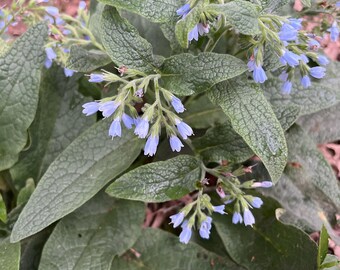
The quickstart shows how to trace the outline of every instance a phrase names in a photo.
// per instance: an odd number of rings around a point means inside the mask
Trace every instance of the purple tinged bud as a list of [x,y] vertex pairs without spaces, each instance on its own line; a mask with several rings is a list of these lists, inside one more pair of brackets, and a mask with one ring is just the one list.
[[255,223],[255,219],[253,215],[249,209],[245,209],[244,214],[243,212],[244,223],[247,227],[249,225],[251,226]]
[[152,156],[155,155],[159,141],[159,137],[157,134],[156,136],[152,135],[147,139],[147,141],[144,148],[144,155]]
[[146,120],[142,118],[140,120],[139,118],[137,125],[136,123],[136,128],[134,132],[136,136],[137,134],[139,138],[146,138],[147,135],[149,130],[149,122]]
[[101,111],[103,116],[106,118],[112,115],[116,110],[119,106],[121,104],[114,101],[110,101],[100,104],[99,109],[99,111]]
[[90,77],[89,82],[99,83],[104,81],[104,75],[102,74],[97,74],[93,73],[89,75],[91,76]]
[[49,47],[44,49],[46,50],[45,51],[48,59],[52,61],[53,60],[57,57],[56,53],[54,52],[53,48]]
[[128,115],[124,113],[123,112],[122,119],[122,120],[124,124],[127,129],[131,129],[133,124],[134,124],[134,119]]
[[99,110],[99,103],[97,102],[89,102],[82,105],[83,109],[84,108],[82,112],[84,114],[87,116],[94,114]]
[[262,182],[257,182],[253,183],[252,187],[255,188],[261,187],[262,188],[269,188],[273,186],[272,182],[270,181],[264,181]]
[[85,10],[86,8],[86,2],[84,1],[80,1],[79,3],[79,7],[77,7],[81,10]]
[[109,131],[109,136],[116,137],[116,136],[121,137],[121,128],[120,117],[116,117],[110,126]]
[[212,226],[211,224],[212,222],[212,218],[210,217],[206,217],[206,219],[201,223],[199,231],[200,236],[205,239],[209,239],[210,235],[210,231]]
[[261,207],[263,203],[262,199],[258,197],[254,197],[251,203],[251,205],[255,208],[259,208]]
[[144,92],[142,88],[139,89],[135,92],[135,96],[142,98],[144,94]]
[[336,21],[334,21],[332,25],[328,30],[330,33],[330,35],[331,41],[336,42],[339,36],[339,29]]
[[59,15],[59,11],[58,8],[51,6],[47,6],[46,8],[45,6],[45,11],[51,15],[55,17]]
[[66,77],[70,77],[73,76],[73,75],[75,71],[67,68],[64,68],[64,73]]
[[225,205],[222,205],[218,206],[213,206],[213,211],[219,213],[223,215],[224,213],[225,215],[224,208],[225,210]]
[[317,50],[319,49],[321,45],[320,44],[317,40],[313,39],[310,39],[308,43],[310,49],[313,50]]
[[329,64],[329,61],[327,57],[322,55],[319,55],[317,59],[317,60],[319,64],[324,66]]
[[187,15],[189,12],[191,8],[190,9],[190,4],[186,4],[182,6],[176,11],[176,12],[178,16],[182,16],[182,17]]
[[178,131],[184,140],[186,140],[189,136],[193,135],[193,131],[191,127],[184,122],[182,121],[177,120],[176,123],[176,124]]
[[180,99],[174,96],[173,97],[172,95],[171,104],[177,113],[183,113],[185,109]]
[[65,35],[69,35],[73,32],[72,31],[68,29],[65,29],[62,31],[63,35],[67,36]]
[[187,220],[185,220],[181,226],[183,230],[182,231],[179,237],[180,238],[180,242],[185,244],[189,244],[188,243],[192,235],[192,230],[190,225],[189,225]]
[[258,83],[264,83],[267,79],[266,73],[265,72],[263,68],[261,67],[263,66],[257,66],[255,63],[255,68],[253,72],[253,77],[255,82]]
[[242,215],[238,212],[234,212],[232,219],[232,223],[235,224],[242,223],[243,221]]
[[256,64],[255,65],[255,60],[249,60],[247,64],[248,70],[252,72],[253,71],[254,71]]
[[307,75],[306,75],[302,77],[301,80],[301,85],[305,88],[307,88],[311,86],[311,81],[309,76]]
[[325,75],[326,69],[323,67],[314,67],[310,68],[310,72],[309,70],[311,76],[315,78],[320,79],[324,77]]
[[202,23],[198,23],[197,26],[198,31],[199,35],[203,36],[205,34],[209,33],[210,27],[207,23],[207,25],[203,25]]
[[282,94],[286,95],[290,94],[292,88],[292,84],[290,80],[289,82],[288,79],[283,85],[281,91]]
[[173,227],[175,228],[177,227],[183,222],[184,218],[185,217],[183,212],[178,212],[180,213],[170,216],[171,222],[169,223],[173,223]]
[[182,147],[184,147],[184,146],[178,137],[174,135],[173,134],[170,138],[170,145],[173,152],[180,152]]

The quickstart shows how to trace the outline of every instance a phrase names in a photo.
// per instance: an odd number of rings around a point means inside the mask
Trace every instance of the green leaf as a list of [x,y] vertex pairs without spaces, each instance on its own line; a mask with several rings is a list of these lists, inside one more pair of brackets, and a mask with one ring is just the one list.
[[225,114],[230,118],[233,129],[240,135],[254,152],[262,160],[268,171],[274,183],[278,181],[286,164],[287,158],[287,148],[283,130],[270,105],[265,98],[262,92],[256,84],[248,82],[243,76],[238,78],[221,83],[214,86],[209,93],[211,100],[216,104],[220,105]]
[[67,79],[64,74],[62,68],[54,67],[44,72],[42,77],[42,81],[40,87],[40,97],[36,116],[29,130],[31,143],[30,148],[26,151],[20,153],[19,160],[11,170],[11,173],[16,185],[23,186],[28,178],[33,178],[37,183],[52,161],[77,137],[87,128],[92,125],[95,121],[94,117],[83,117],[81,105],[89,100],[81,96],[78,92],[78,80],[81,75],[75,75]]
[[228,119],[219,106],[213,105],[205,94],[199,97],[191,100],[185,104],[186,111],[182,115],[183,120],[191,127],[197,129],[203,129],[211,127],[216,125],[225,123]]
[[93,269],[109,269],[114,256],[123,254],[127,250],[132,247],[140,235],[145,214],[145,207],[143,203],[121,200],[115,200],[104,194],[99,194],[79,209],[62,219],[57,225],[48,240],[44,248],[39,269],[56,269],[65,270],[84,269],[88,270]]
[[40,23],[28,30],[23,36],[16,40],[12,47],[0,59],[0,94],[2,98],[0,100],[0,131],[0,171],[10,168],[17,160],[19,152],[25,147],[27,140],[27,130],[34,118],[37,109],[40,77],[40,70],[45,58],[45,53],[43,48],[45,40],[47,36],[47,25],[44,23]]
[[205,270],[218,269],[239,270],[243,269],[230,260],[208,251],[195,243],[191,242],[186,245],[180,243],[178,237],[161,230],[148,228],[143,230],[142,235],[135,244],[133,248],[134,253],[132,252],[128,252],[121,257],[116,257],[113,261],[111,268],[111,270],[121,269],[128,270],[138,270],[181,269],[196,269]]
[[98,3],[97,0],[91,0],[90,7],[90,16],[88,26],[91,32],[94,36],[98,42],[101,42],[101,22],[102,14],[104,10],[105,4],[101,3]]
[[331,107],[312,114],[301,117],[298,121],[299,125],[301,125],[306,132],[314,139],[316,143],[320,144],[335,141],[340,139],[340,102],[336,105]]
[[11,241],[16,242],[39,231],[73,211],[91,198],[111,180],[128,168],[140,153],[143,141],[134,136],[132,132],[123,131],[122,137],[109,138],[107,134],[110,122],[104,120],[97,123],[88,129],[77,138],[55,159],[41,179],[30,199],[15,224],[11,237]]
[[190,11],[186,16],[178,21],[175,27],[175,34],[178,41],[180,45],[184,48],[188,48],[189,46],[188,35],[189,33],[195,26],[200,21],[201,15],[204,10],[202,2],[198,2]]
[[[271,13],[279,11],[281,8],[289,3],[289,0],[260,0],[262,7],[264,11],[264,12]],[[258,0],[254,0],[256,1]]]
[[311,0],[301,0],[301,4],[302,3],[304,7],[311,7]]
[[108,55],[101,51],[97,49],[88,49],[81,46],[73,45],[70,50],[69,56],[67,60],[66,67],[72,70],[75,70],[79,72],[90,72],[98,68],[106,65],[110,63],[111,59]]
[[242,162],[248,159],[254,155],[253,152],[245,142],[241,136],[235,132],[229,121],[228,121],[222,125],[211,128],[207,131],[205,135],[199,138],[193,140],[193,145],[198,152],[203,158],[207,162],[218,162],[222,160],[227,160],[231,162],[238,163]]
[[225,4],[212,4],[208,5],[205,9],[206,12],[216,14],[223,14],[227,22],[238,32],[245,35],[255,35],[259,32],[259,28],[258,21],[259,13],[255,5],[246,1],[240,0],[236,0]]
[[174,158],[164,161],[155,162],[141,166],[123,175],[119,178],[106,189],[106,192],[110,195],[115,197],[148,202],[162,202],[180,198],[196,189],[195,187],[195,183],[200,180],[200,170],[198,160],[191,156],[185,155],[181,155]]
[[0,261],[1,269],[4,270],[19,270],[20,256],[20,243],[14,243],[16,244],[9,243],[9,239],[7,238],[1,241],[0,242]]
[[176,0],[141,0],[137,1],[133,0],[98,0],[101,2],[113,6],[117,8],[124,9],[130,12],[135,13],[144,17],[153,22],[160,23],[164,23],[172,20],[176,15],[176,10],[180,7],[178,6],[179,2]]
[[4,222],[5,224],[7,220],[7,212],[5,203],[1,194],[0,195],[0,221]]
[[17,205],[25,204],[27,202],[34,191],[35,189],[35,183],[33,179],[34,178],[31,178],[27,179],[25,187],[24,187],[19,191],[17,199]]
[[340,99],[340,79],[338,75],[338,71],[340,68],[340,63],[332,62],[327,68],[327,73],[325,78],[321,80],[313,80],[311,87],[307,89],[303,88],[298,80],[293,81],[293,89],[290,95],[285,95],[281,93],[282,81],[278,78],[271,78],[265,82],[263,86],[267,99],[269,100],[273,107],[278,107],[282,106],[285,107],[293,105],[299,107],[301,115],[309,114],[332,106],[338,103]]
[[340,262],[337,256],[336,255],[328,254],[327,254],[325,259],[320,269],[331,270],[340,270]]
[[323,225],[320,232],[319,244],[318,251],[317,263],[318,261],[318,266],[321,266],[328,252],[328,240],[329,236],[325,227]]
[[151,44],[141,37],[136,29],[125,19],[121,17],[115,8],[106,6],[102,15],[101,26],[101,36],[102,42],[108,54],[116,65],[120,66],[124,65],[130,68],[146,72],[153,72],[154,68],[153,64],[155,61],[153,57],[152,47]]
[[281,125],[283,130],[285,131],[289,129],[296,121],[298,118],[300,114],[300,109],[299,107],[294,105],[291,105],[286,107],[282,106],[278,107],[273,107],[274,112]]
[[271,199],[264,199],[264,204],[260,210],[253,210],[256,222],[253,227],[233,224],[230,216],[214,215],[214,224],[221,238],[228,253],[235,262],[252,270],[258,270],[269,269],[273,270],[294,269],[316,269],[316,263],[317,249],[314,242],[310,239],[308,235],[293,226],[285,225],[275,219],[275,209],[279,207],[277,203]]
[[162,67],[162,78],[164,82],[164,87],[176,94],[181,95],[190,95],[194,93],[198,93],[209,90],[214,85],[222,81],[236,77],[245,72],[247,68],[244,62],[233,56],[229,55],[213,53],[201,53],[196,56],[189,54],[179,54],[166,59]]

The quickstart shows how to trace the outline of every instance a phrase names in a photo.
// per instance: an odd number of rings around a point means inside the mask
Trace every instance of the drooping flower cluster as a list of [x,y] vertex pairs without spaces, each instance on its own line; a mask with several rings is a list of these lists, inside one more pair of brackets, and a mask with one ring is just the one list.
[[[172,151],[179,152],[184,145],[178,136],[185,140],[193,134],[193,130],[176,113],[182,113],[185,109],[180,99],[167,90],[159,86],[158,81],[161,75],[149,75],[143,74],[135,70],[131,70],[124,67],[124,76],[119,76],[109,72],[91,74],[89,81],[96,83],[105,82],[109,83],[118,82],[122,84],[118,89],[118,94],[110,98],[106,98],[101,100],[87,103],[83,105],[83,114],[90,115],[100,111],[105,118],[109,118],[113,120],[109,130],[109,136],[117,137],[122,137],[121,120],[127,129],[131,129],[135,126],[134,132],[140,139],[147,139],[144,149],[144,154],[151,156],[155,155],[159,142],[162,127],[164,127],[167,134]],[[153,82],[153,89],[155,92],[155,101],[151,104],[146,103],[143,107],[143,115],[139,115],[134,105],[143,101],[142,96],[148,91],[150,82]],[[169,111],[170,105],[176,112]],[[118,69],[122,72],[123,68]],[[126,79],[133,79],[129,81]]]
[[[183,208],[181,209],[179,213],[174,215],[170,216],[171,222],[174,228],[176,228],[181,225],[182,231],[179,236],[180,242],[186,244],[189,242],[192,235],[192,230],[197,223],[197,228],[199,228],[199,235],[205,239],[209,239],[210,235],[210,231],[212,227],[212,220],[211,214],[214,212],[224,215],[225,205],[213,206],[210,201],[210,197],[206,194],[202,194],[200,190],[197,200],[193,202],[188,204]],[[209,213],[205,213],[205,211]]]

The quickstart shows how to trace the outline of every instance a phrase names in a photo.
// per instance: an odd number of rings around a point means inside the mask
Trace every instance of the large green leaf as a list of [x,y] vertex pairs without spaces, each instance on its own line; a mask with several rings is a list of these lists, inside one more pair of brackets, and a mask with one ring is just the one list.
[[147,72],[153,72],[154,68],[153,64],[154,62],[152,48],[151,44],[141,37],[136,29],[125,19],[121,17],[116,9],[112,7],[106,6],[102,15],[101,26],[101,36],[102,42],[108,54],[116,65],[120,66],[124,65],[129,68],[136,69]]
[[[283,176],[277,185],[273,188],[265,191],[265,194],[270,195],[280,202],[286,210],[285,216],[283,216],[283,220],[310,230],[320,230],[323,223],[327,222],[327,217],[332,219],[340,205],[340,192],[337,180],[332,169],[320,152],[317,149],[313,141],[302,129],[297,126],[293,126],[287,133],[287,140],[289,152],[288,161],[290,162],[286,168]],[[332,235],[332,230],[328,232]]]
[[247,81],[243,76],[236,79],[225,81],[214,86],[209,93],[211,100],[216,104],[220,105],[225,114],[230,118],[233,128],[245,141],[254,152],[254,153],[260,157],[271,176],[273,182],[276,183],[281,175],[286,164],[287,158],[287,148],[283,130],[270,105],[267,101],[258,85]]
[[214,53],[201,53],[196,56],[189,54],[179,54],[166,59],[162,67],[162,78],[164,82],[164,87],[169,90],[178,95],[190,95],[194,93],[204,92],[219,82],[233,78],[245,72],[247,68],[244,62],[234,56]]
[[0,93],[1,97],[0,102],[0,171],[10,168],[17,160],[19,152],[24,148],[27,141],[27,130],[34,118],[38,103],[40,74],[40,70],[45,58],[45,53],[43,48],[48,29],[44,23],[40,23],[30,29],[21,37],[12,46],[0,59]]
[[133,245],[140,235],[145,214],[145,208],[143,203],[122,200],[115,200],[106,195],[100,194],[94,198],[79,209],[64,218],[59,222],[46,244],[44,248],[39,269],[60,270],[85,270],[109,269],[114,256],[121,255]]
[[[289,3],[289,0],[260,0],[262,7],[265,12],[271,13],[277,11],[278,11],[284,6]],[[257,0],[254,1],[258,2]]]
[[316,269],[316,263],[317,249],[315,243],[310,239],[308,235],[293,226],[285,225],[275,219],[275,209],[279,207],[277,203],[271,199],[265,199],[261,210],[257,210],[253,211],[256,221],[254,227],[245,226],[241,224],[237,225],[233,224],[229,216],[215,215],[214,222],[216,228],[229,254],[234,261],[250,270],[261,270],[265,269],[278,270],[306,269],[311,270]]
[[[186,245],[180,243],[178,237],[161,230],[148,228],[143,230],[142,235],[133,247],[135,253],[129,252],[122,256],[114,259],[110,270],[158,270],[162,269],[166,270],[193,269],[207,270],[216,269],[240,270],[244,268],[238,266],[233,262],[231,260],[208,251],[197,244],[191,242]],[[140,258],[135,255],[140,253]]]
[[195,190],[195,183],[200,180],[200,170],[198,160],[191,156],[185,155],[181,155],[165,161],[154,162],[137,168],[125,174],[119,178],[107,188],[106,192],[110,195],[115,197],[148,202],[162,202],[180,198],[194,190]]
[[317,143],[325,143],[335,141],[340,139],[340,102],[336,105],[331,107],[312,114],[301,117],[298,122],[315,141]]
[[14,244],[10,243],[8,238],[4,239],[4,240],[0,241],[0,265],[2,270],[19,270],[20,254],[20,243],[16,243]]
[[121,138],[117,137],[112,139],[107,136],[109,121],[102,120],[88,129],[77,138],[55,159],[41,179],[30,199],[15,224],[11,237],[11,241],[16,242],[37,232],[76,209],[87,201],[92,197],[112,179],[127,169],[139,154],[143,141],[134,136],[132,132],[124,130]]
[[175,0],[141,0],[137,1],[133,0],[99,0],[99,1],[108,5],[115,6],[113,7],[124,9],[131,12],[136,13],[144,17],[153,22],[160,23],[164,23],[172,20],[176,15],[176,11],[179,7],[179,1]]
[[90,72],[98,68],[106,65],[110,63],[111,59],[107,54],[100,50],[96,49],[88,49],[81,46],[77,46],[75,45],[71,47],[68,59],[66,65],[69,69],[78,71],[79,72]]
[[285,106],[284,107],[293,105],[299,107],[301,115],[309,114],[335,105],[340,99],[340,79],[338,75],[338,72],[340,68],[340,63],[332,62],[327,68],[327,73],[325,78],[321,80],[313,80],[311,87],[307,88],[308,89],[303,88],[298,80],[294,80],[292,92],[288,95],[281,94],[282,81],[278,78],[270,78],[263,86],[266,96],[274,108],[275,107]]
[[89,100],[83,98],[78,92],[78,82],[79,76],[75,75],[67,80],[61,68],[55,67],[45,71],[42,77],[42,82],[40,88],[40,97],[36,116],[29,130],[31,143],[29,149],[21,153],[19,157],[19,162],[11,169],[11,173],[16,185],[23,186],[28,178],[33,178],[37,183],[52,161],[80,134],[95,121],[94,117],[83,117],[81,110],[81,104]]
[[225,4],[211,4],[206,7],[205,11],[217,14],[223,14],[227,22],[238,32],[245,35],[256,35],[259,31],[259,26],[258,21],[259,13],[256,6],[246,1],[240,0],[236,0]]

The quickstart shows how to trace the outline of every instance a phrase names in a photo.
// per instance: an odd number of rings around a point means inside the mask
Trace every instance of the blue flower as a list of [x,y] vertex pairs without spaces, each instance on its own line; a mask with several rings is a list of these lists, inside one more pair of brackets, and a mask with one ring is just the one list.
[[303,19],[290,18],[289,21],[290,25],[295,29],[297,30],[301,30],[302,28],[302,23]]
[[177,15],[180,16],[185,17],[189,12],[191,8],[190,9],[190,4],[185,4],[176,11]]
[[55,23],[54,22],[54,21],[53,17],[52,17],[48,15],[44,15],[43,19],[46,21],[47,21],[51,24]]
[[57,17],[56,20],[56,25],[58,25],[59,26],[64,24],[66,22],[64,20],[59,17]]
[[336,21],[334,21],[332,25],[328,30],[330,33],[330,35],[331,41],[336,42],[339,36],[339,29]]
[[238,212],[234,212],[232,219],[232,223],[235,224],[242,223],[243,221],[242,215]]
[[290,94],[292,86],[292,85],[291,81],[287,80],[283,85],[281,91],[281,93],[286,95]]
[[170,216],[171,222],[169,223],[173,223],[173,227],[175,228],[177,227],[183,222],[184,218],[185,217],[183,212],[178,212],[180,213]]
[[205,239],[209,239],[211,227],[212,227],[211,222],[212,222],[212,218],[210,217],[206,217],[206,219],[201,223],[199,231],[200,236]]
[[198,41],[198,34],[199,36],[198,29],[198,25],[195,25],[193,29],[189,32],[188,36],[188,40],[191,41],[194,39],[194,40]]
[[182,231],[179,237],[180,238],[180,242],[186,244],[188,243],[192,235],[192,231],[191,227],[186,219],[181,226],[183,230]]
[[84,1],[80,1],[79,4],[78,9],[83,10],[87,9],[86,8],[86,2]]
[[155,155],[159,141],[159,136],[157,135],[151,135],[147,140],[147,141],[144,148],[144,155],[148,155],[151,156]]
[[266,73],[265,72],[263,68],[261,67],[263,66],[257,66],[255,63],[255,67],[253,73],[253,77],[255,82],[260,83],[264,83],[267,79]]
[[177,113],[183,113],[185,109],[180,99],[174,96],[173,97],[172,95],[171,104]]
[[134,124],[134,119],[128,115],[124,113],[123,112],[122,119],[122,120],[124,124],[127,129],[131,129],[133,124]]
[[99,83],[104,81],[104,75],[100,74],[97,74],[94,73],[90,74],[90,77],[89,82],[92,82]]
[[300,56],[302,61],[306,64],[309,63],[309,59],[306,55],[302,54]]
[[66,77],[70,77],[73,76],[73,75],[75,71],[67,68],[64,68],[64,73]]
[[311,81],[309,76],[307,75],[306,75],[302,77],[301,80],[301,85],[305,88],[307,88],[311,86]]
[[263,203],[262,199],[258,197],[254,197],[251,203],[252,206],[256,208],[260,208],[261,207]]
[[224,213],[225,215],[224,208],[225,210],[225,205],[222,205],[218,206],[213,206],[213,211],[219,213],[223,215]]
[[49,47],[44,49],[46,50],[45,51],[48,59],[52,61],[53,60],[57,57],[56,53],[54,52],[53,48]]
[[262,182],[256,182],[252,184],[252,187],[255,188],[261,187],[262,188],[269,188],[273,186],[272,182],[270,181],[264,181]]
[[244,221],[244,223],[247,227],[248,225],[252,226],[255,222],[255,219],[253,215],[249,209],[245,209],[243,215]]
[[191,127],[184,122],[176,119],[176,124],[178,131],[184,140],[186,140],[189,136],[193,135],[193,131]]
[[247,64],[248,70],[252,72],[253,71],[254,71],[256,64],[255,65],[255,61],[256,60],[252,59],[250,60],[249,60]]
[[101,111],[103,116],[106,118],[112,115],[116,110],[119,107],[120,103],[113,101],[110,101],[100,104],[99,109],[99,111]]
[[329,61],[327,57],[322,55],[319,55],[317,59],[317,60],[319,64],[324,66],[329,64]]
[[121,137],[121,128],[120,117],[116,117],[112,123],[111,124],[109,130],[109,136],[116,137],[116,136]]
[[65,29],[62,31],[63,35],[67,36],[65,35],[69,35],[73,32],[72,31],[68,29]]
[[184,146],[178,137],[174,135],[173,134],[170,138],[170,145],[173,152],[180,152],[182,147],[184,147]]
[[55,17],[59,15],[59,11],[58,8],[51,6],[47,6],[46,8],[45,6],[45,11],[51,15]]
[[48,70],[52,65],[53,61],[52,63],[52,60],[49,60],[51,59],[46,58],[44,65]]
[[89,102],[82,105],[83,109],[84,108],[82,112],[84,114],[87,116],[94,114],[99,110],[99,103],[97,102]]
[[320,79],[324,77],[325,75],[326,69],[323,67],[321,67],[317,66],[319,67],[314,67],[310,68],[310,72],[309,70],[311,76],[315,78]]
[[336,2],[335,6],[338,8],[340,8],[340,1]]
[[141,118],[136,125],[136,128],[134,132],[140,138],[146,138],[147,134],[148,134],[149,126],[149,122],[143,118]]
[[285,23],[284,23],[280,30],[280,32],[278,34],[281,41],[293,41],[297,39],[298,31],[292,25]]
[[0,21],[0,30],[2,30],[5,26],[6,25],[5,21],[1,20]]
[[308,43],[310,49],[313,50],[317,50],[319,49],[321,45],[320,44],[317,40],[313,39],[310,39]]
[[284,70],[279,76],[279,79],[285,82],[286,81],[288,80],[288,72],[287,74]]
[[292,67],[298,66],[299,64],[299,60],[301,60],[301,57],[298,55],[288,50],[285,50],[282,57],[280,59],[281,63],[285,65],[287,64]]

